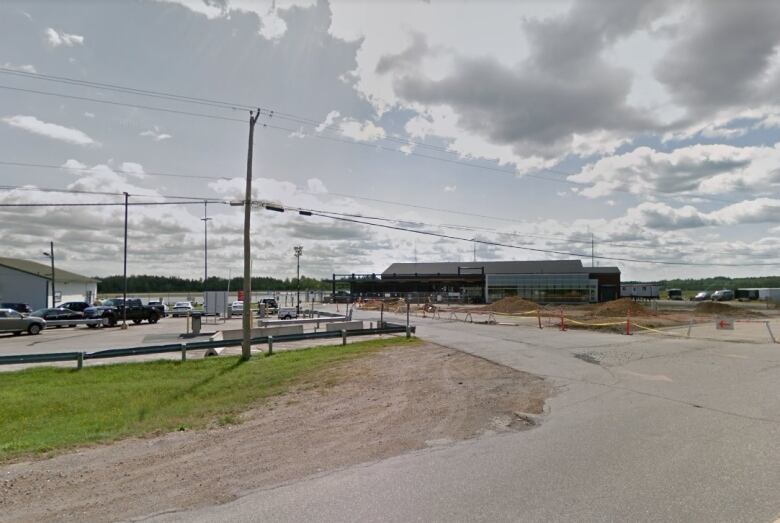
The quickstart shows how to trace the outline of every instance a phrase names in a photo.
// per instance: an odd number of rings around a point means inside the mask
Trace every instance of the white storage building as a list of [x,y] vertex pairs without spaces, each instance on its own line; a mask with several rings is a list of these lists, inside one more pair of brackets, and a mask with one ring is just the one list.
[[[11,258],[0,257],[0,302],[17,302],[29,304],[33,310],[52,306],[51,266],[33,261]],[[56,300],[57,304],[69,301],[85,301],[91,303],[97,298],[97,284],[99,280],[60,269],[55,267],[55,284]]]

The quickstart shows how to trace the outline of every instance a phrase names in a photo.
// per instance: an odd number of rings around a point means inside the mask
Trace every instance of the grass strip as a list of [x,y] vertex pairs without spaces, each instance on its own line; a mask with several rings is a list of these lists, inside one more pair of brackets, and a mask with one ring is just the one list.
[[365,355],[385,347],[416,343],[416,338],[393,337],[352,343],[281,352],[270,357],[256,356],[244,363],[237,357],[221,357],[186,361],[160,361],[98,365],[79,370],[39,367],[0,375],[0,461],[87,444],[110,441],[125,437],[204,427],[216,421],[235,420],[237,414],[270,396],[284,393],[292,385],[304,377],[311,379],[314,373],[329,365]]

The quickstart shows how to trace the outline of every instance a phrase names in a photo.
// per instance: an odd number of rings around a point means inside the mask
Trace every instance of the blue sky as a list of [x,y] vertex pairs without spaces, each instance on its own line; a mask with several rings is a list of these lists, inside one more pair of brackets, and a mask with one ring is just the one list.
[[[93,87],[46,81],[42,74],[262,107],[275,112],[260,119],[255,142],[255,198],[291,205],[392,219],[411,228],[539,249],[590,253],[590,246],[579,241],[596,236],[596,253],[608,257],[729,265],[674,266],[601,260],[599,264],[619,264],[627,279],[780,273],[780,61],[778,57],[780,10],[773,2],[572,1],[568,2],[289,2],[176,0],[121,2],[8,1],[0,10],[0,162],[50,165],[41,167],[0,164],[2,186],[122,192],[161,202],[168,195],[229,200],[241,197],[246,161],[247,111],[140,96]],[[303,273],[324,277],[333,272],[376,272],[397,261],[472,260],[473,244],[342,222],[257,211],[253,218],[253,273],[285,277],[294,274],[293,245],[304,244]],[[18,208],[0,208],[0,244],[5,255],[36,259],[43,245],[56,241],[64,268],[102,276],[120,271],[122,212],[118,207]],[[133,207],[129,271],[197,277],[202,274],[202,206]],[[209,273],[225,275],[241,269],[241,209],[210,204]],[[19,190],[0,190],[0,203],[118,201],[117,197]],[[562,256],[480,244],[478,259],[533,259]],[[138,108],[133,104],[226,117],[228,121]],[[406,206],[365,200],[398,201]]]

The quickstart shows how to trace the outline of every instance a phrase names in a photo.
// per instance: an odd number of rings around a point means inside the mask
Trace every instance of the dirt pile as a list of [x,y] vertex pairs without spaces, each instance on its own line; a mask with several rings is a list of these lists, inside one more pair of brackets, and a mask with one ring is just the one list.
[[385,311],[394,312],[406,311],[406,303],[404,299],[400,298],[400,299],[385,300],[375,299],[370,299],[362,302],[359,307],[364,310],[379,310],[383,308]]
[[764,315],[762,313],[723,303],[707,301],[698,303],[694,309],[696,314],[709,315],[716,315],[736,317],[760,317]]
[[510,296],[480,308],[485,311],[505,313],[515,313],[532,311],[537,309],[538,305],[534,302],[515,296]]
[[536,421],[525,413],[541,414],[552,386],[537,377],[439,346],[420,343],[415,346],[392,348],[310,374],[288,393],[273,397],[239,416],[241,422],[207,430],[175,432],[157,437],[135,438],[76,451],[47,459],[6,465],[0,468],[0,504],[3,521],[123,521],[144,519],[151,512],[162,513],[228,502],[252,489],[273,487],[315,474],[322,474],[355,464],[376,461],[417,449],[473,438],[489,432],[510,432],[532,428]]
[[633,316],[645,316],[651,314],[649,310],[643,305],[628,298],[623,298],[602,303],[595,306],[592,313],[593,316],[604,317],[625,317],[629,312]]

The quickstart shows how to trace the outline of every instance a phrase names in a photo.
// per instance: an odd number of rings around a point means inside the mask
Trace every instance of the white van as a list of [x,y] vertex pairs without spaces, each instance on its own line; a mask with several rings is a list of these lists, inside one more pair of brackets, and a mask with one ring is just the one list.
[[298,317],[298,313],[296,307],[280,307],[278,310],[278,318],[283,320],[290,319],[294,319]]

